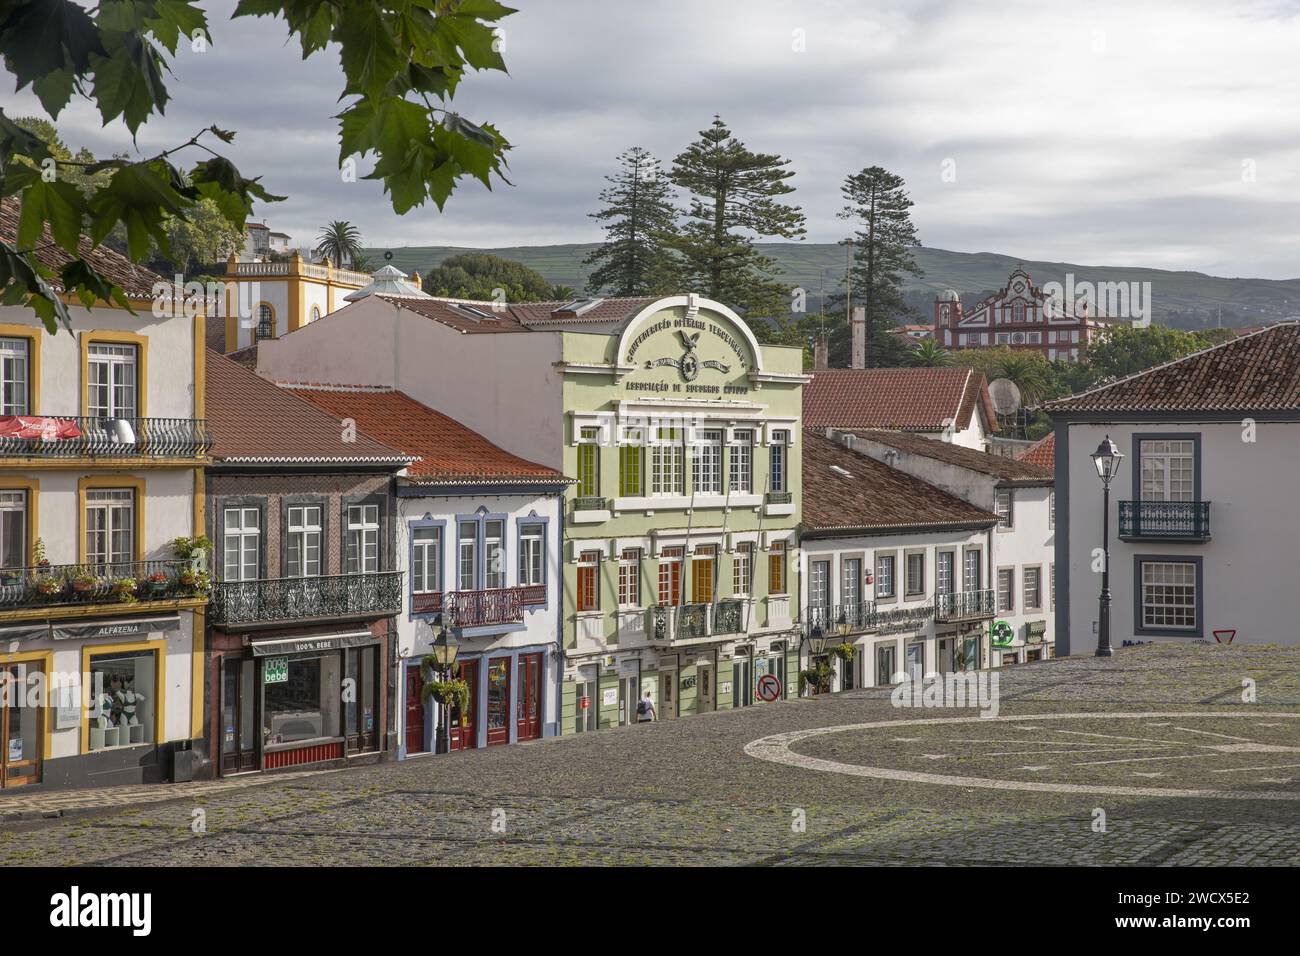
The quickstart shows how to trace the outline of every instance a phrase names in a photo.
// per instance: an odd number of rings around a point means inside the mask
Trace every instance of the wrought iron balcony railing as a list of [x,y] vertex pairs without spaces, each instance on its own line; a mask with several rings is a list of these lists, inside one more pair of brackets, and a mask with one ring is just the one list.
[[189,561],[146,561],[59,565],[44,565],[0,569],[0,611],[50,606],[96,604],[125,604],[208,597],[209,579],[206,573],[195,570]]
[[942,622],[966,621],[994,617],[997,612],[996,592],[992,588],[935,595],[934,614],[936,620]]
[[854,604],[838,605],[814,605],[805,607],[802,616],[802,623],[805,633],[810,634],[814,628],[821,627],[828,637],[840,633],[860,633],[875,628],[877,619],[875,602],[867,601]]
[[531,588],[515,587],[452,592],[445,595],[443,608],[444,622],[447,626],[463,628],[490,625],[518,624],[524,621],[525,595]]
[[226,625],[267,623],[391,614],[399,613],[402,606],[402,571],[297,578],[267,579],[218,583],[213,586],[212,615],[214,623]]
[[661,641],[690,640],[712,636],[745,633],[748,623],[746,615],[746,600],[737,598],[719,600],[714,603],[698,603],[675,605],[655,605],[650,607],[647,636],[650,640]]
[[1210,502],[1119,501],[1119,537],[1123,540],[1180,540],[1203,541],[1210,539]]
[[73,416],[25,416],[0,416],[0,457],[28,457],[49,458],[72,457],[151,458],[201,457],[210,450],[212,443],[205,420],[178,418],[116,418]]

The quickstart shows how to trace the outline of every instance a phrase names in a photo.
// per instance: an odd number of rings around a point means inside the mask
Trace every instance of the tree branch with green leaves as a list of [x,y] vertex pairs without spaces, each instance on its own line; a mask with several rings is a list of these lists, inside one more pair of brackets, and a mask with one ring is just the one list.
[[[515,11],[491,0],[240,0],[233,16],[279,16],[299,41],[304,59],[336,44],[343,74],[339,167],[372,156],[374,167],[364,178],[381,181],[395,212],[403,214],[431,199],[440,210],[464,176],[492,187],[493,177],[503,180],[508,141],[490,124],[474,124],[447,107],[467,70],[505,70],[495,23]],[[147,158],[60,156],[41,138],[0,111],[0,198],[18,197],[21,205],[17,235],[0,239],[0,304],[29,306],[51,333],[72,324],[62,293],[88,307],[101,300],[130,308],[124,290],[87,260],[86,253],[116,230],[125,230],[127,253],[137,263],[155,246],[169,259],[176,230],[168,222],[188,221],[202,203],[214,203],[231,226],[242,230],[255,202],[279,202],[255,177],[246,177],[218,150],[236,134],[211,125],[185,142]],[[212,43],[205,10],[190,0],[103,0],[90,10],[71,0],[0,0],[0,55],[20,91],[30,87],[49,116],[56,119],[75,96],[94,103],[105,126],[121,119],[133,140],[151,117],[163,114],[170,97],[166,81],[181,43],[204,49]],[[56,274],[37,257],[44,246],[57,246],[68,258]]]

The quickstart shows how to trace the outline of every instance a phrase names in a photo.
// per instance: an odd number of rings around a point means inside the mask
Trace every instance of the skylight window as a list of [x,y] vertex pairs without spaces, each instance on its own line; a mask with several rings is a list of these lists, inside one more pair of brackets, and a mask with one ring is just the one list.
[[853,474],[847,470],[837,465],[831,465],[830,470],[838,475],[847,478],[852,478]]

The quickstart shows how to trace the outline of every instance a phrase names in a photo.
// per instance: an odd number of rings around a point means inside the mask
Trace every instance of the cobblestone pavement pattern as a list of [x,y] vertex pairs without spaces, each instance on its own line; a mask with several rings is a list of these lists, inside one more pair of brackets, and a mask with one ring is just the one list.
[[[824,865],[865,864],[1296,865],[1300,860],[1300,724],[1300,648],[1158,644],[1120,650],[1109,662],[1081,656],[1000,671],[1000,716],[1094,714],[1057,720],[937,723],[978,711],[895,708],[884,690],[864,690],[517,745],[330,772],[263,775],[210,783],[0,796],[0,865],[576,865]],[[804,757],[904,772],[894,779],[813,770],[748,755],[745,747],[772,735],[828,727],[847,728],[797,741],[789,750]],[[1010,781],[1010,790],[916,781],[911,773]],[[1122,788],[1124,793],[1038,791],[1016,788],[1027,780]],[[1196,718],[1121,718],[1109,715],[1160,711],[1196,713]],[[920,720],[896,728],[852,729],[855,724]],[[1231,791],[1231,797],[1182,796],[1189,789]],[[1243,704],[1243,681],[1253,681],[1257,701]]]

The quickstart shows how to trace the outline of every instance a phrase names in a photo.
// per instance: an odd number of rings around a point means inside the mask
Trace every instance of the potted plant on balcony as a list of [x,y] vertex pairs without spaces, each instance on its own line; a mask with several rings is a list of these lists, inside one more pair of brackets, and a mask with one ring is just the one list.
[[94,592],[99,586],[101,582],[100,577],[87,571],[82,571],[72,578],[72,590],[77,594],[81,596],[85,596]]
[[178,579],[181,586],[192,596],[199,596],[206,595],[210,589],[210,576],[208,572],[196,570],[192,568],[186,568],[181,571]]
[[48,599],[58,596],[64,589],[64,581],[48,573],[38,573],[35,582],[35,591],[39,597]]
[[137,599],[136,593],[137,587],[136,578],[124,576],[113,579],[110,588],[110,593],[113,598],[121,603],[136,603]]
[[179,537],[173,540],[173,550],[176,557],[181,560],[197,561],[207,554],[211,547],[211,542],[206,535],[201,534],[194,537]]
[[161,596],[166,592],[168,585],[167,575],[161,571],[156,571],[148,576],[144,583],[143,588],[147,595],[152,598],[156,598]]

